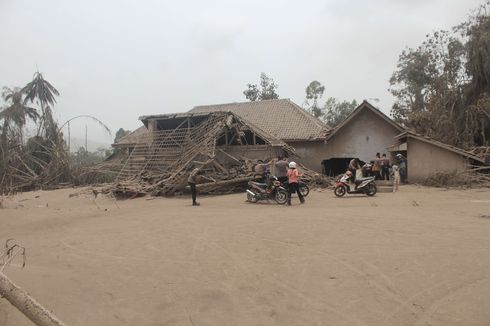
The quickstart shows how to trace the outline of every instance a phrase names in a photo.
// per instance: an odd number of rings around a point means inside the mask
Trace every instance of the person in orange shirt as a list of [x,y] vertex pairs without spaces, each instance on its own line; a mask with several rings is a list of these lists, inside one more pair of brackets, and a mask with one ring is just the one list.
[[297,194],[301,204],[304,204],[305,200],[301,193],[299,189],[298,181],[298,177],[302,176],[296,168],[296,163],[294,162],[290,162],[289,164],[289,168],[287,173],[288,179],[289,188],[287,205],[290,206],[291,204],[291,196],[293,192],[296,192]]

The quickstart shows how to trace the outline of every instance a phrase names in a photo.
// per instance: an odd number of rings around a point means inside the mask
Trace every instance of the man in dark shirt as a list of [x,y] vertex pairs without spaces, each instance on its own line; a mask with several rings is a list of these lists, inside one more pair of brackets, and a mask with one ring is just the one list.
[[386,154],[382,154],[382,157],[380,161],[381,165],[381,172],[382,180],[389,180],[389,177],[390,161],[386,156]]
[[195,206],[200,206],[200,203],[196,201],[197,197],[197,193],[196,184],[200,182],[202,178],[211,181],[215,181],[210,178],[204,176],[204,171],[199,168],[194,168],[196,169],[192,170],[187,180],[191,190],[192,198],[192,205]]
[[278,157],[278,159],[275,165],[276,169],[276,175],[279,181],[284,184],[284,183],[288,181],[288,168],[289,164],[287,160],[282,157]]

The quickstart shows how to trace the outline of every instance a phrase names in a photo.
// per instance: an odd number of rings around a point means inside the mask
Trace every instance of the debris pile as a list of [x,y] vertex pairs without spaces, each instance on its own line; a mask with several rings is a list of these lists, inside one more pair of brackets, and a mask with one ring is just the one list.
[[[178,195],[186,192],[187,181],[187,177],[194,167],[200,165],[201,169],[205,172],[206,177],[213,180],[198,184],[197,187],[202,194],[220,194],[236,192],[245,190],[248,182],[257,178],[254,168],[259,162],[258,160],[242,159],[234,164],[224,167],[218,162],[214,160],[210,160],[206,162],[192,162],[189,164],[178,173],[167,173],[156,176],[146,172],[129,179],[123,180],[102,188],[102,192],[107,193],[112,193],[117,198],[134,198],[147,195],[162,196]],[[302,180],[312,188],[324,188],[332,185],[332,179],[326,176],[322,175],[303,166],[299,165],[299,169],[303,175]]]
[[476,147],[471,150],[471,153],[485,160],[485,164],[488,165],[490,165],[490,147],[480,146],[481,147]]
[[[262,159],[270,159],[282,155],[295,156],[294,148],[229,112],[216,112],[198,115],[179,115],[180,123],[177,127],[164,130],[152,131],[135,146],[113,184],[103,189],[104,192],[110,192],[119,198],[132,198],[149,194],[156,196],[168,196],[182,193],[186,190],[188,174],[195,168],[201,168],[207,177],[214,181],[199,184],[198,189],[203,193],[225,193],[232,192],[245,187],[248,181],[254,179],[254,166],[259,163],[258,156]],[[331,180],[301,166],[304,181],[315,187],[320,186],[325,187],[331,184]]]

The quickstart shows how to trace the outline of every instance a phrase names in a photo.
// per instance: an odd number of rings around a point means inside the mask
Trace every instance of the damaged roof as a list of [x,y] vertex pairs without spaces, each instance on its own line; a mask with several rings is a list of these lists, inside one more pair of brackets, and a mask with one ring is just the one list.
[[137,129],[131,133],[119,139],[113,146],[129,146],[143,141],[147,141],[147,136],[150,131],[146,128],[149,119],[168,120],[197,117],[209,117],[213,115],[225,116],[230,115],[234,117],[238,121],[247,126],[265,141],[272,145],[272,146],[287,147],[290,152],[294,152],[294,148],[290,147],[282,140],[274,135],[251,122],[247,119],[242,117],[238,114],[230,111],[212,111],[208,112],[195,112],[173,113],[154,115],[146,115],[139,118],[145,125]]
[[139,142],[141,142],[142,139],[146,139],[146,135],[148,134],[148,130],[145,126],[141,126],[127,135],[122,137],[115,142],[112,146],[128,146],[133,145]]
[[305,140],[315,140],[324,139],[330,128],[325,124],[288,99],[277,99],[273,100],[266,100],[260,101],[197,106],[188,112],[192,113],[220,112],[231,112],[242,118],[261,129],[282,140],[298,141]]

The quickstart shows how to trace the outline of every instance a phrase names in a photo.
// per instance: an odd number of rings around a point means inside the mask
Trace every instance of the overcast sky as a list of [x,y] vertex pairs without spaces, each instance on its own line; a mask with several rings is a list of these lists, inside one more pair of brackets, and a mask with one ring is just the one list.
[[[248,82],[258,82],[260,72],[265,72],[279,84],[278,92],[281,98],[289,98],[301,105],[304,101],[306,84],[316,79],[326,86],[325,98],[331,96],[346,100],[380,98],[375,104],[388,114],[393,101],[388,91],[388,80],[396,65],[399,53],[406,47],[415,47],[423,41],[426,34],[439,29],[447,29],[465,19],[470,10],[478,6],[482,0],[307,0],[299,1],[273,0],[226,1],[90,0],[79,1],[59,0],[0,0],[0,86],[24,86],[32,77],[37,68],[61,93],[55,114],[61,123],[71,117],[82,114],[93,115],[105,122],[115,132],[118,128],[135,129],[140,125],[138,116],[148,114],[186,111],[197,105],[245,101],[243,91]],[[94,124],[80,120],[72,128],[75,137],[83,137],[85,124],[89,124],[89,138],[108,143],[113,137],[106,135]]]

